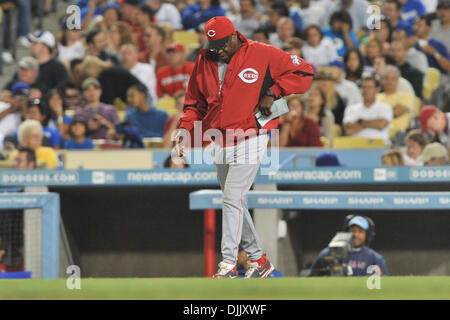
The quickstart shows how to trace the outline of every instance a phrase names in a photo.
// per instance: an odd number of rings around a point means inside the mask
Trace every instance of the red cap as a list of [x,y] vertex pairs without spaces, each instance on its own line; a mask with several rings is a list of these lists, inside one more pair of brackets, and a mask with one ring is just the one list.
[[181,43],[173,42],[173,44],[172,42],[168,48],[167,47],[167,52],[173,51],[180,52],[184,53],[185,52],[185,48],[184,47]]
[[205,49],[210,49],[223,47],[227,42],[232,34],[235,30],[234,26],[230,19],[226,17],[222,16],[218,16],[211,19],[205,24],[205,31],[208,40],[205,46]]
[[433,106],[429,105],[430,106],[424,106],[420,111],[418,118],[420,122],[421,126],[421,132],[423,133],[428,130],[427,129],[428,120],[430,119],[437,110],[437,108]]

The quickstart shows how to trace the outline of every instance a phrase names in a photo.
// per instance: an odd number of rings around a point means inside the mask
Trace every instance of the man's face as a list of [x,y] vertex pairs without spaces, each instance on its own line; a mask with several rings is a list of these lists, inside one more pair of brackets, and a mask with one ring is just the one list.
[[385,61],[383,57],[382,57],[379,56],[374,59],[374,66],[375,72],[377,75],[381,75],[382,72],[386,66],[386,65]]
[[149,33],[147,34],[146,35],[145,33],[147,42],[146,43],[149,48],[151,48],[155,45],[163,44],[162,43],[162,38],[161,36],[155,28],[149,28],[145,31]]
[[295,32],[295,27],[292,21],[285,21],[280,27],[278,32],[279,38],[283,41],[293,36]]
[[449,23],[450,19],[450,9],[446,9],[442,8],[437,11],[437,16],[441,23],[441,24],[445,24]]
[[142,93],[137,90],[132,88],[133,89],[129,89],[127,93],[127,101],[131,106],[136,108],[140,106],[142,102],[145,97]]
[[36,120],[42,123],[44,119],[44,117],[41,113],[38,106],[31,106],[28,108],[27,117],[29,119]]
[[93,85],[89,85],[83,92],[84,96],[88,103],[99,103],[102,92],[102,90]]
[[222,61],[226,62],[228,63],[231,59],[232,57],[239,47],[239,42],[236,31],[234,32],[229,40],[225,45],[224,47],[218,50],[218,54]]
[[362,85],[362,94],[365,102],[369,102],[371,103],[376,100],[376,95],[378,92],[378,90],[373,80],[366,80],[368,81],[364,81]]
[[129,45],[124,45],[121,49],[121,55],[124,66],[128,68],[130,67],[134,67],[134,66],[138,61],[138,54],[136,49]]
[[401,13],[397,8],[395,3],[385,3],[384,6],[384,12],[387,18],[388,18],[391,20],[396,20],[400,17],[400,13]]
[[391,91],[395,91],[397,87],[398,83],[398,76],[394,71],[390,71],[388,72],[387,72],[383,79],[383,86],[385,90]]
[[94,51],[98,52],[99,53],[105,50],[107,46],[107,43],[106,38],[103,32],[100,32],[94,37],[92,46],[93,46]]
[[184,63],[185,59],[185,54],[182,52],[174,50],[169,50],[168,53],[167,58],[168,56],[168,62],[171,67],[174,68],[178,66],[183,63]]
[[420,19],[422,20],[418,20],[414,23],[414,27],[413,27],[415,35],[420,38],[422,38],[426,37],[429,33],[430,29],[427,25],[425,21],[426,20]]
[[242,16],[244,16],[244,17],[253,13],[254,9],[254,8],[252,5],[250,0],[241,0],[240,3],[240,8]]
[[124,20],[134,23],[135,22],[136,12],[137,11],[135,6],[125,3],[121,6],[121,13]]
[[404,47],[401,43],[394,43],[391,48],[392,55],[397,64],[398,65],[399,65],[403,64],[406,54],[407,53]]
[[358,226],[354,225],[350,227],[350,229],[354,236],[354,247],[358,248],[359,247],[363,246],[366,240],[366,230],[365,230]]
[[38,73],[32,69],[29,69],[19,68],[18,74],[20,81],[25,83],[29,85],[33,84],[36,80]]
[[32,162],[28,162],[27,155],[27,153],[25,152],[18,152],[16,156],[13,161],[13,169],[33,169],[34,167],[34,163]]

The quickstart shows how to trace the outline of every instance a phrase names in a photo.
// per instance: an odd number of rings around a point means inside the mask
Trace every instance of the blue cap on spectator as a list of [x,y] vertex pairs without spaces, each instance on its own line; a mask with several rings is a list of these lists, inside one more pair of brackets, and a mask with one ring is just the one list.
[[349,221],[348,226],[349,227],[356,225],[362,228],[362,229],[367,230],[369,227],[369,222],[364,218],[360,216],[355,216]]
[[334,60],[330,62],[326,65],[328,66],[331,67],[337,67],[345,71],[346,69],[345,65],[342,61],[338,60]]
[[316,159],[315,163],[316,167],[339,166],[344,166],[344,165],[340,163],[338,158],[336,154],[332,153],[321,153]]
[[11,91],[12,95],[15,96],[21,94],[25,95],[29,95],[30,89],[31,89],[30,86],[23,82],[17,82],[12,86]]

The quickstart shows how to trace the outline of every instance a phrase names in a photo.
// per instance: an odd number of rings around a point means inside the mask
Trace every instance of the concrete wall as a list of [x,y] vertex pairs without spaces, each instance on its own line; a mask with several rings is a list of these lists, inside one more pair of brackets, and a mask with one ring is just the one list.
[[[62,214],[75,262],[81,266],[82,277],[144,277],[203,276],[203,215],[200,211],[192,212],[188,210],[188,193],[201,188],[173,188],[125,187],[121,188],[56,188],[49,190],[59,192],[61,196]],[[450,210],[434,212],[386,212],[376,211],[363,213],[373,218],[376,225],[376,235],[372,247],[385,257],[391,275],[424,275],[431,274],[450,275],[450,238]],[[284,275],[297,276],[300,269],[305,268],[329,242],[337,230],[341,228],[346,214],[361,212],[321,211],[306,211],[291,213],[283,212],[283,218],[287,221],[288,230],[287,237],[279,239],[278,267]],[[218,211],[216,240],[217,262],[220,258],[221,215]],[[443,190],[449,186],[435,185],[436,189]],[[416,190],[425,188],[416,185]],[[388,186],[396,190],[395,186]]]

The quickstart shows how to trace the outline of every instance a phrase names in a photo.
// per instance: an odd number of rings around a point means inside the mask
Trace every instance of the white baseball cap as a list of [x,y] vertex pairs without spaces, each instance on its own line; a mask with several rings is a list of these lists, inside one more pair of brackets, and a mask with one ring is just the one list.
[[55,38],[52,33],[48,31],[44,31],[40,30],[32,34],[31,33],[28,35],[28,39],[32,42],[35,42],[42,43],[51,48],[55,47]]

